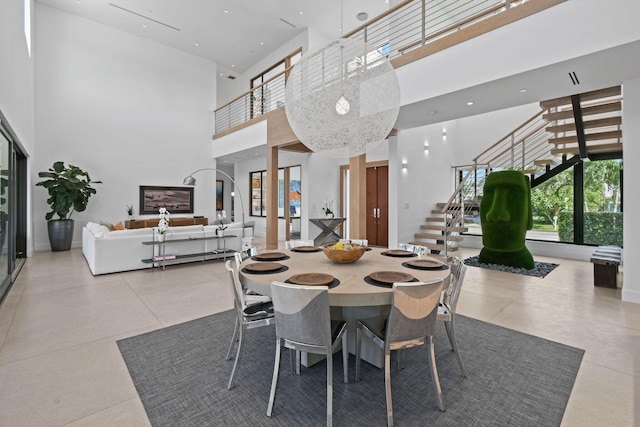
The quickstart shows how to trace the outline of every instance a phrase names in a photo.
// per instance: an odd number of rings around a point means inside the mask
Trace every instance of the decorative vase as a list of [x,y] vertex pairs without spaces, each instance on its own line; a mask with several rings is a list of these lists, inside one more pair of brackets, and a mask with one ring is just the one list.
[[216,232],[217,236],[220,237],[224,237],[224,230],[222,229],[217,229]]
[[66,251],[70,249],[72,244],[74,228],[74,220],[70,219],[65,220],[52,220],[47,222],[49,239],[52,252],[53,251]]
[[158,242],[164,242],[165,240],[165,234],[159,234],[158,232],[157,236]]

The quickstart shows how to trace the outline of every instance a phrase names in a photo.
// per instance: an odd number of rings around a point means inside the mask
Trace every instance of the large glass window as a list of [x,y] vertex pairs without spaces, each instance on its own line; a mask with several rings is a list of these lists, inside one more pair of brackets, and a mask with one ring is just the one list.
[[250,80],[250,89],[257,89],[251,93],[251,117],[255,117],[279,107],[284,101],[284,99],[272,99],[272,91],[271,87],[283,88],[288,76],[284,71],[295,65],[301,56],[301,49],[298,49],[280,61]]
[[[290,216],[296,217],[300,215],[301,197],[301,166],[292,166],[278,169],[278,217],[283,218],[285,215],[285,199],[286,197],[285,188],[288,188],[288,204],[287,208]],[[251,216],[266,216],[266,208],[267,204],[266,197],[266,170],[250,172],[251,194]],[[288,173],[288,183],[285,182],[286,170]]]

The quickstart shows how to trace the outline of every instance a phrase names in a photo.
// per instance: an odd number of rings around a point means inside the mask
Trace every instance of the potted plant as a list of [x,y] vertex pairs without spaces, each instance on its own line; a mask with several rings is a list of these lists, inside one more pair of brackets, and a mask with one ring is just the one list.
[[45,179],[35,184],[47,189],[49,196],[47,202],[52,210],[45,215],[47,221],[49,238],[52,251],[62,251],[70,249],[73,237],[74,223],[71,217],[74,211],[82,212],[86,209],[89,199],[96,191],[91,184],[103,183],[99,181],[92,181],[88,173],[73,165],[65,166],[64,162],[58,161],[47,171],[39,172],[38,176]]

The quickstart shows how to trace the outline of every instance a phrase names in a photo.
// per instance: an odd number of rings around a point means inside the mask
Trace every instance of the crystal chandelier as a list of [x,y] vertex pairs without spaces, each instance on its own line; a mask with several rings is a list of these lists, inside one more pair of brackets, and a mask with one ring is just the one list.
[[285,97],[285,109],[288,120],[298,139],[312,151],[334,157],[352,157],[361,155],[385,139],[393,128],[399,112],[400,96],[399,84],[395,71],[386,57],[377,49],[369,50],[364,42],[357,40],[339,39],[316,51],[305,54],[293,68],[287,82]]

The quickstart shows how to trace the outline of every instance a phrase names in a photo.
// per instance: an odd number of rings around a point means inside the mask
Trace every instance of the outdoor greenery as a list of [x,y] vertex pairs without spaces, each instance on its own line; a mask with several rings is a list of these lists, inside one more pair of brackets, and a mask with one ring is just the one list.
[[[619,210],[620,198],[620,171],[622,167],[622,162],[615,160],[584,162],[584,203],[583,210],[585,214],[585,243],[602,244],[622,244],[621,222],[622,213],[617,214],[616,218],[620,217],[618,225],[611,214]],[[534,229],[543,229],[545,225],[551,226],[551,231],[555,227],[559,233],[560,241],[573,241],[573,218],[574,192],[573,169],[568,169],[555,177],[534,188],[532,192],[532,204],[534,215]],[[589,215],[592,213],[601,215]]]
[[[585,212],[584,223],[584,243],[589,244],[623,246],[623,214],[616,212]],[[561,212],[559,216],[558,225],[558,233],[561,241],[569,242],[573,241],[573,230],[574,228],[572,212]]]

